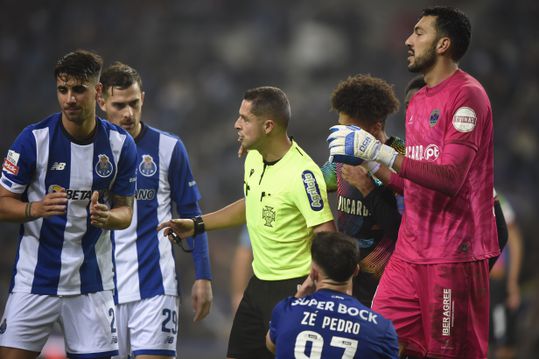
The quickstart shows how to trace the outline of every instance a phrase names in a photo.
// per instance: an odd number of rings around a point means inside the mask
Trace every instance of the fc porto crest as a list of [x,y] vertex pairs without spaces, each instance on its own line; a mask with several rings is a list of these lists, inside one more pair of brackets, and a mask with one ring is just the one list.
[[105,154],[99,154],[98,157],[99,159],[95,167],[95,172],[96,170],[97,175],[103,178],[109,177],[112,174],[113,170],[113,166],[109,159],[109,157]]
[[142,160],[140,164],[139,165],[139,171],[142,175],[146,177],[150,177],[154,175],[155,174],[157,170],[157,166],[153,159],[151,155],[145,154],[146,155],[142,155]]
[[437,123],[439,119],[440,115],[440,111],[438,109],[434,109],[431,113],[429,119],[429,121],[430,127],[434,127]]

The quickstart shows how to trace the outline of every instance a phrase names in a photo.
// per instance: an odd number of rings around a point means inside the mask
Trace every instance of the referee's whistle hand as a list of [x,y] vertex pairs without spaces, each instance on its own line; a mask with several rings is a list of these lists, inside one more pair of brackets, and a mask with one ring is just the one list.
[[171,219],[171,220],[160,223],[157,228],[157,232],[165,228],[171,228],[176,234],[182,238],[192,237],[194,233],[194,223],[192,219]]

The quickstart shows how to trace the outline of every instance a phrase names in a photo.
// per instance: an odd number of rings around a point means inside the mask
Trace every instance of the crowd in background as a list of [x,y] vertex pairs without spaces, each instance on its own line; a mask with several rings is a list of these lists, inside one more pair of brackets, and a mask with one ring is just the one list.
[[[193,171],[203,196],[201,204],[204,212],[215,210],[240,197],[243,160],[238,159],[236,136],[233,126],[244,90],[261,85],[277,85],[289,95],[293,115],[289,131],[320,165],[327,159],[326,130],[336,122],[337,114],[330,112],[330,92],[340,80],[357,73],[369,73],[383,78],[394,85],[398,94],[403,94],[405,85],[412,76],[406,69],[405,38],[409,35],[420,9],[434,2],[424,0],[375,2],[346,0],[288,1],[282,0],[112,1],[72,2],[56,0],[36,3],[3,0],[0,15],[0,94],[1,120],[0,151],[4,154],[21,129],[57,110],[53,66],[59,55],[78,48],[92,49],[100,53],[108,65],[116,60],[127,62],[141,73],[146,94],[143,121],[179,135],[189,151]],[[493,106],[495,135],[495,186],[513,206],[523,234],[525,253],[521,278],[522,304],[517,328],[521,358],[538,353],[539,329],[539,269],[534,265],[539,259],[539,242],[534,239],[538,231],[539,135],[539,28],[534,22],[539,15],[539,2],[531,0],[513,1],[450,1],[470,15],[473,27],[472,46],[460,65],[485,85]],[[180,346],[199,342],[224,342],[231,322],[228,289],[230,262],[235,245],[236,230],[209,234],[214,278],[215,307],[205,323],[192,325],[189,305],[185,305],[180,327]],[[16,249],[18,226],[0,222],[0,306],[5,302]],[[180,280],[193,277],[192,261],[189,256],[177,252]],[[388,120],[389,132],[404,136],[403,109]],[[181,285],[186,301],[191,279]]]

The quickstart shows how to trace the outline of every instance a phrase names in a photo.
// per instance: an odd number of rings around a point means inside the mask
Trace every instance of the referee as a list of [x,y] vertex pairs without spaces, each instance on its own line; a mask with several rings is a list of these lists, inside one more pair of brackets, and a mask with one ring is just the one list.
[[314,233],[325,231],[335,231],[332,214],[328,205],[326,187],[320,169],[295,141],[288,137],[287,129],[291,114],[289,101],[283,91],[274,87],[258,87],[247,91],[244,96],[235,125],[241,147],[248,152],[245,161],[244,184],[244,198],[237,201],[215,212],[191,219],[176,219],[162,223],[158,229],[168,227],[183,239],[206,230],[214,230],[247,224],[253,248],[253,275],[245,291],[235,316],[229,339],[227,357],[232,358],[274,358],[266,348],[265,339],[273,307],[282,299],[294,294],[299,284],[303,283],[310,270],[310,244]]

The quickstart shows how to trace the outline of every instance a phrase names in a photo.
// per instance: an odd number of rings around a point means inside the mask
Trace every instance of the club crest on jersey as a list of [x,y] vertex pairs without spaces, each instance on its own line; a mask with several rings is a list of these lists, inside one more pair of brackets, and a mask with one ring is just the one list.
[[430,127],[434,127],[437,123],[439,119],[440,115],[440,111],[438,109],[434,109],[431,113],[429,119],[429,123]]
[[264,225],[268,227],[273,227],[273,225],[272,225],[276,218],[276,214],[274,208],[266,205],[262,210],[262,217],[265,221]]
[[307,195],[309,199],[310,206],[314,211],[318,211],[322,210],[324,205],[320,191],[315,177],[312,171],[307,170],[302,173],[302,178]]
[[142,160],[140,164],[139,165],[139,171],[142,175],[146,177],[150,177],[154,175],[155,174],[157,170],[157,166],[155,162],[154,163],[153,158],[151,155],[145,154],[146,155],[142,155]]
[[108,156],[104,154],[99,154],[98,157],[99,159],[95,167],[95,172],[96,170],[97,175],[103,178],[109,177],[112,174],[113,170],[113,166],[111,162],[110,161]]

